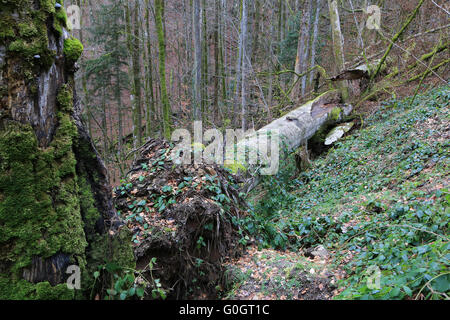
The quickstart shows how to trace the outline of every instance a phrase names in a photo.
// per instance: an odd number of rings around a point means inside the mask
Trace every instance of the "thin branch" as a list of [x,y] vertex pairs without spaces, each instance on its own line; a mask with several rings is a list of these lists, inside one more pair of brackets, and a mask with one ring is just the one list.
[[448,15],[450,15],[449,11],[446,10],[446,9],[434,2],[434,0],[431,0],[434,5],[435,5],[442,10]]

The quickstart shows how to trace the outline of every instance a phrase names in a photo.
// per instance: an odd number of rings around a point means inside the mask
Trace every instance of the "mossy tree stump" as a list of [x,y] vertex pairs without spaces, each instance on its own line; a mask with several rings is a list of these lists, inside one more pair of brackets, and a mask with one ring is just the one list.
[[[133,267],[134,259],[127,231],[118,220],[111,201],[111,191],[105,167],[98,155],[81,120],[81,112],[74,90],[74,77],[75,65],[82,52],[83,47],[79,41],[68,36],[66,15],[61,0],[27,0],[19,1],[7,0],[2,2],[0,17],[1,24],[0,41],[0,276],[0,299],[62,299],[87,298],[93,283],[93,273],[99,265],[109,262],[114,262],[125,267]],[[81,291],[69,290],[66,284],[67,277],[66,270],[69,265],[78,265],[81,270]]]

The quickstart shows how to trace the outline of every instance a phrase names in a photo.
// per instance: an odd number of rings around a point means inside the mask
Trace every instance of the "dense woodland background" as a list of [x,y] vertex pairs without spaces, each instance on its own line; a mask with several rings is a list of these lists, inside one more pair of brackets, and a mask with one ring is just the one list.
[[[140,145],[149,137],[168,136],[172,128],[191,128],[193,119],[202,119],[206,128],[244,127],[257,129],[313,96],[315,86],[323,90],[327,88],[324,76],[317,78],[318,68],[312,70],[293,86],[297,77],[293,71],[301,74],[317,65],[323,68],[327,77],[331,78],[340,72],[335,60],[329,14],[328,1],[272,0],[238,1],[223,0],[143,1],[65,1],[65,7],[75,4],[81,7],[81,29],[72,31],[84,44],[84,51],[77,76],[77,91],[84,107],[84,115],[90,131],[110,170],[113,182],[117,183],[126,170],[129,151]],[[417,5],[417,1],[370,1],[351,0],[338,2],[343,42],[345,67],[350,68],[369,60],[380,59],[394,37]],[[413,64],[419,67],[418,75],[427,68],[418,59],[438,45],[441,51],[448,48],[448,15],[443,2],[425,1],[389,56],[389,71],[402,70]],[[370,30],[365,25],[370,16],[365,10],[371,5],[378,5],[381,9],[381,30]],[[396,90],[392,86],[383,93],[396,97]],[[433,67],[443,60],[441,56],[434,59]]]

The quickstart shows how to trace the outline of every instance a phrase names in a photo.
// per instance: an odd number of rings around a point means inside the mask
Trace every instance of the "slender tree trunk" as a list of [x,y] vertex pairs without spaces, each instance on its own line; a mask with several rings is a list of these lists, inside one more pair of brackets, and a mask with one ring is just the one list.
[[203,40],[202,41],[202,99],[201,97],[202,114],[205,119],[209,114],[209,110],[206,109],[209,106],[208,87],[208,35],[206,9],[207,11],[206,4],[206,0],[203,0],[202,3],[202,35]]
[[[316,3],[316,10],[314,24],[313,31],[313,35],[311,51],[311,61],[310,66],[311,68],[315,66],[316,48],[318,37],[318,30],[320,14],[322,5],[322,0],[317,0]],[[311,71],[309,79],[309,85],[311,86],[313,81],[314,75],[314,71]]]
[[[81,66],[80,70],[81,76],[81,84],[83,92],[83,104],[87,110],[86,115],[87,125],[88,131],[90,136],[92,136],[91,121],[92,123],[92,113],[90,109],[89,96],[89,91],[87,87],[87,76],[84,70],[85,61],[85,57],[83,55],[80,60],[81,62]],[[80,25],[83,25],[83,16],[82,12],[83,8],[81,0],[76,0],[76,5],[81,9],[80,16]],[[86,42],[83,36],[83,28],[80,28],[79,33],[80,42],[84,43]],[[88,3],[88,7],[90,7],[89,0]]]
[[[278,0],[278,31],[277,42],[280,43],[283,38],[282,30],[282,26],[283,8],[283,4],[284,0]],[[277,54],[279,50],[279,45],[278,47]]]
[[215,0],[215,15],[214,38],[214,58],[215,62],[214,79],[214,87],[213,104],[213,108],[215,116],[215,120],[218,120],[220,115],[219,108],[219,90],[220,90],[219,86],[220,82],[219,83],[220,77],[220,45],[219,41],[220,21],[220,0]]
[[[329,11],[332,31],[333,50],[335,58],[336,70],[335,70],[337,74],[344,70],[345,66],[344,49],[344,39],[341,31],[339,11],[338,10],[338,5],[336,0],[328,0]],[[347,100],[349,96],[348,91],[348,86],[346,81],[341,81],[339,84],[343,100]]]
[[247,81],[248,67],[247,46],[248,36],[247,32],[248,24],[248,5],[247,0],[242,0],[242,14],[241,27],[242,49],[242,66],[241,71],[242,69],[241,84],[241,122],[242,130],[246,131],[247,127]]
[[147,52],[146,50],[147,58],[147,81],[148,85],[147,92],[147,112],[146,127],[147,137],[151,137],[153,132],[152,128],[156,123],[156,112],[154,92],[153,75],[153,69],[152,46],[151,39],[150,16],[151,16],[149,0],[145,0],[146,8],[146,17],[147,39]]
[[141,75],[140,52],[141,54],[140,35],[139,4],[139,0],[136,0],[134,5],[133,16],[133,28],[134,32],[133,37],[133,49],[132,53],[133,67],[134,97],[133,113],[134,125],[134,148],[136,148],[142,144],[142,108]]
[[105,88],[101,88],[101,96],[102,116],[102,128],[101,128],[103,136],[103,160],[104,158],[108,164],[109,160],[107,157],[108,153],[108,133],[107,118],[106,101]]
[[193,28],[194,54],[194,91],[193,98],[194,96],[193,111],[195,120],[202,120],[202,101],[201,87],[202,79],[202,48],[201,43],[200,20],[200,0],[193,0],[193,9],[192,22]]
[[164,0],[155,0],[156,29],[158,37],[159,57],[159,71],[160,77],[161,97],[163,116],[163,134],[166,139],[170,139],[171,137],[172,126],[170,106],[169,100],[167,92],[166,76],[165,47],[165,35],[162,16],[163,12],[163,6]]
[[[295,67],[295,72],[298,74],[303,74],[307,67],[306,57],[307,59],[307,50],[309,38],[310,22],[311,13],[312,9],[312,0],[306,0],[306,5],[303,10],[302,16],[302,20],[300,25],[298,45],[297,49],[297,53]],[[294,83],[297,83],[292,91],[292,99],[298,98],[300,93],[300,80],[298,76],[294,74]],[[302,86],[302,95],[304,91]]]
[[[133,49],[132,28],[131,13],[129,3],[128,1],[125,1],[125,25],[126,37],[128,56],[128,70],[129,80],[134,79],[133,68],[133,60],[132,55]],[[133,147],[135,144],[136,138],[135,134],[134,125],[134,114],[135,92],[135,85],[134,81],[131,81],[130,99],[132,112],[133,136]],[[127,113],[129,112],[127,109]]]
[[260,38],[259,39],[260,33],[260,28],[261,8],[261,0],[255,0],[255,11],[254,28],[253,32],[254,36],[253,43],[253,47],[252,51],[253,53],[251,61],[254,62],[256,57],[258,53]]
[[[226,14],[226,0],[219,0],[221,1],[219,17],[220,18],[219,29],[219,48],[220,70],[220,74],[222,85],[222,101],[225,102],[227,101],[227,83],[226,62],[226,47],[225,43],[226,39],[225,22],[224,24],[225,19],[222,16]],[[222,115],[223,117],[223,112]]]
[[229,81],[228,78],[229,71],[228,70],[228,63],[229,59],[227,57],[227,38],[228,32],[226,14],[227,16],[227,0],[222,0],[222,12],[223,16],[220,35],[221,35],[222,64],[223,72],[223,90],[224,102],[228,102],[229,97],[228,94]]
[[115,90],[114,88],[115,99],[117,103],[118,121],[118,150],[117,148],[118,159],[122,159],[122,152],[123,130],[123,124],[122,105],[121,90],[120,71],[119,66],[117,63],[115,73],[116,81]]
[[[244,19],[246,22],[246,17],[244,17],[244,7],[246,8],[245,0],[240,0],[240,25],[238,45],[238,55],[236,65],[236,73],[235,88],[234,102],[232,105],[232,120],[235,120],[237,112],[236,109],[239,104],[240,97],[242,100],[242,74],[243,76],[242,66],[244,59],[244,50],[245,52],[243,35],[244,27],[243,29]],[[241,110],[241,124],[243,120],[242,114]],[[245,11],[246,14],[246,9]],[[241,105],[242,107],[242,102]]]

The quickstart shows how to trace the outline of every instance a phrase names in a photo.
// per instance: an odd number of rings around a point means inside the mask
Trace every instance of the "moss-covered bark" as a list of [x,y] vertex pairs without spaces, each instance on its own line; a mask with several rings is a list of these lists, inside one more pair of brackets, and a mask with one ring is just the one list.
[[[82,45],[77,39],[65,37],[66,17],[63,6],[55,6],[56,0],[24,1],[2,1],[1,21],[9,21],[7,29],[0,34],[0,267],[0,299],[69,299],[86,297],[93,282],[92,272],[98,265],[111,261],[130,267],[134,264],[132,251],[126,229],[120,230],[120,223],[112,224],[115,213],[111,204],[111,194],[104,168],[80,120],[80,110],[74,106],[74,93],[73,66],[82,53]],[[65,271],[70,264],[81,267],[82,282],[80,291],[69,290],[65,282],[68,276]],[[114,228],[115,238],[105,231]]]
[[163,134],[166,139],[170,139],[172,131],[171,109],[169,99],[167,92],[166,75],[166,54],[165,35],[163,23],[163,10],[164,0],[155,0],[154,2],[155,6],[156,28],[158,38],[159,58],[159,70],[161,93],[162,110],[163,118]]

